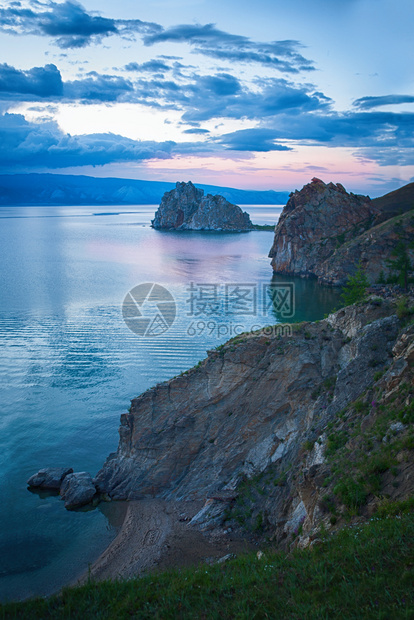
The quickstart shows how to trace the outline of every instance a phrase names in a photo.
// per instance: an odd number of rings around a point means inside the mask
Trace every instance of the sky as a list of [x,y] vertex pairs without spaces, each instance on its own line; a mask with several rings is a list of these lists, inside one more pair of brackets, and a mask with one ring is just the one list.
[[410,0],[209,0],[98,1],[6,0],[0,6],[0,173],[42,172],[169,181],[187,181],[248,189],[296,190],[316,176],[326,181],[340,182],[350,191],[377,196],[414,180],[414,36],[414,3]]

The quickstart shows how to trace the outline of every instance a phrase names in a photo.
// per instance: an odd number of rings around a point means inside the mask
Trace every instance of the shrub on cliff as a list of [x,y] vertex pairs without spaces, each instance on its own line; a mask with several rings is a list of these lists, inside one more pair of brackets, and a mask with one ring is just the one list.
[[403,241],[400,241],[396,246],[392,254],[393,259],[387,261],[389,268],[397,273],[397,282],[406,290],[408,290],[409,275],[414,267],[407,252],[407,248]]
[[369,285],[367,278],[360,262],[359,261],[356,273],[352,276],[348,278],[347,282],[343,289],[341,297],[345,305],[351,305],[358,302],[363,300],[366,294],[366,290]]

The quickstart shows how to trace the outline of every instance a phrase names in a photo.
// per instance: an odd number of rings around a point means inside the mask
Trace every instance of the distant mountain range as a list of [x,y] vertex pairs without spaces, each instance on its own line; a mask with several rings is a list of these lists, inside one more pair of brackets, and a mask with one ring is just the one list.
[[[0,175],[0,205],[125,205],[158,204],[165,192],[175,188],[175,183],[114,178],[99,178],[77,175],[41,174],[17,174],[13,175]],[[289,192],[243,190],[193,183],[198,187],[204,189],[205,193],[218,194],[223,196],[229,201],[236,204],[285,204],[289,196]]]

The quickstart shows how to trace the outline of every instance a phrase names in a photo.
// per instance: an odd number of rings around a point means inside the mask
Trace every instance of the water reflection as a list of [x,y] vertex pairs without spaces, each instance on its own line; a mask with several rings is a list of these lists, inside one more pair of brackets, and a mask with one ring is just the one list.
[[325,314],[332,312],[335,306],[338,306],[340,301],[340,293],[339,289],[332,287],[323,287],[319,285],[316,278],[304,278],[274,274],[271,279],[271,286],[277,286],[288,282],[293,284],[295,300],[295,312],[292,318],[286,319],[276,306],[273,307],[273,316],[277,322],[293,322],[312,321],[323,318]]
[[[246,329],[285,320],[274,306],[263,311],[259,290],[287,278],[273,276],[267,255],[273,240],[272,232],[252,232],[247,234],[189,233],[157,232],[147,225],[155,210],[118,210],[96,218],[99,208],[46,208],[6,209],[0,228],[1,289],[0,332],[0,482],[9,502],[0,511],[0,560],[4,570],[0,583],[0,598],[46,594],[75,576],[114,536],[113,526],[121,520],[125,507],[101,504],[96,511],[70,514],[56,497],[27,493],[25,480],[42,466],[69,466],[95,474],[109,453],[117,448],[119,415],[127,410],[130,399],[160,381],[164,381],[195,365],[209,350],[233,336],[235,323]],[[165,285],[177,301],[177,317],[170,330],[156,338],[140,338],[129,330],[122,318],[122,303],[128,290],[147,281]],[[337,303],[337,291],[319,287],[315,281],[289,278],[295,284],[296,306],[293,321],[320,319]],[[190,284],[210,283],[221,287],[220,310],[214,317],[191,314],[188,301]],[[259,295],[255,314],[226,313],[225,285],[256,286]],[[261,216],[274,220],[275,211],[262,208]],[[214,329],[204,327],[207,319],[214,321]]]

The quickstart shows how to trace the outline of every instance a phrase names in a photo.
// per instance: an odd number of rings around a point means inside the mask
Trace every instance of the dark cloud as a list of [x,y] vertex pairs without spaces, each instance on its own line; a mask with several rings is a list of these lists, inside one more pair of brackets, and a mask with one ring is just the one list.
[[96,14],[87,12],[81,4],[68,0],[64,3],[48,2],[39,2],[34,0],[31,8],[24,8],[20,2],[12,2],[6,7],[0,9],[0,30],[14,35],[27,35],[50,36],[62,49],[84,47],[92,43],[100,42],[103,37],[117,34],[123,36],[136,33],[141,35],[158,32],[163,29],[159,25],[139,20],[119,20],[102,17]]
[[284,145],[279,144],[275,141],[277,136],[275,131],[268,129],[253,128],[249,129],[241,130],[226,134],[217,139],[217,142],[223,145],[229,150],[240,151],[264,152],[275,151],[287,151],[292,149]]
[[328,144],[334,146],[359,146],[364,147],[375,146],[383,148],[400,146],[401,148],[414,146],[414,113],[391,113],[377,112],[369,112],[317,114],[289,115],[282,114],[272,119],[269,124],[277,133],[277,138],[295,140],[310,143]]
[[172,68],[162,61],[156,60],[152,60],[141,64],[135,62],[131,62],[124,66],[124,70],[131,72],[141,72],[160,73],[168,71]]
[[371,96],[363,97],[354,101],[353,106],[357,107],[361,109],[371,109],[377,107],[392,105],[398,105],[410,103],[414,103],[414,96],[410,95],[387,95],[385,96]]
[[25,71],[17,69],[3,63],[0,67],[0,98],[29,101],[48,99],[55,101],[108,102],[133,99],[135,91],[133,84],[129,81],[117,76],[101,75],[95,72],[90,72],[82,79],[64,82],[59,71],[55,65],[51,64],[41,67],[35,67]]
[[166,60],[174,60],[178,61],[183,60],[183,58],[179,56],[165,55],[160,55],[156,58],[158,58]]
[[131,82],[121,77],[115,76],[97,74],[96,72],[90,72],[84,79],[66,82],[64,85],[64,98],[70,100],[77,100],[90,103],[97,102],[111,102],[134,99],[134,87]]
[[255,42],[244,36],[236,35],[217,29],[214,24],[200,25],[178,25],[165,30],[144,35],[143,40],[146,45],[152,45],[162,42],[184,42],[193,46],[195,52],[214,58],[231,62],[255,63],[274,68],[286,73],[296,73],[314,70],[313,63],[298,52],[302,45],[298,41],[292,40],[279,41],[268,43]]
[[241,85],[238,79],[231,75],[226,73],[221,73],[213,76],[200,76],[197,80],[197,89],[203,92],[207,92],[220,97],[225,96],[232,96],[241,92]]
[[[225,61],[251,64],[255,63],[267,66],[279,70],[280,72],[296,74],[302,71],[311,71],[315,69],[312,63],[299,54],[294,54],[292,50],[293,44],[300,45],[296,42],[281,42],[269,45],[252,43],[244,49],[227,49],[211,47],[197,47],[194,51],[219,60]],[[290,44],[283,47],[282,43]]]
[[194,51],[207,56],[230,62],[254,63],[273,68],[285,73],[295,73],[314,70],[313,63],[300,53],[301,44],[294,40],[289,40],[266,43],[252,41],[247,37],[234,34],[219,29],[213,24],[178,25],[167,29],[158,24],[137,19],[123,20],[103,17],[95,12],[89,12],[80,4],[72,0],[58,3],[51,0],[44,2],[32,0],[30,8],[26,8],[19,2],[11,2],[0,10],[0,31],[16,35],[27,35],[48,36],[55,40],[56,44],[63,49],[84,47],[93,43],[100,43],[103,38],[114,35],[126,37],[142,36],[145,45],[149,46],[165,42],[183,42],[190,45]]
[[210,131],[206,129],[194,127],[182,131],[185,134],[205,135],[210,134]]
[[19,70],[7,64],[0,64],[0,97],[5,98],[11,97],[16,98],[20,96],[25,99],[59,97],[63,96],[63,84],[60,72],[55,65],[49,64],[44,67],[35,67],[25,71]]
[[200,45],[211,42],[217,44],[224,43],[234,45],[243,45],[249,42],[249,38],[238,35],[234,35],[217,29],[214,24],[199,25],[201,24],[187,25],[184,24],[171,27],[172,28],[155,33],[151,33],[144,36],[144,43],[147,45],[153,45],[157,43],[170,41],[175,42],[187,42]]
[[228,73],[218,73],[210,76],[200,76],[193,74],[190,78],[180,79],[178,81],[162,79],[138,79],[135,83],[135,101],[151,107],[160,107],[182,111],[182,118],[185,123],[197,123],[217,118],[227,118],[261,120],[282,113],[296,114],[319,110],[329,110],[332,101],[321,93],[313,90],[310,85],[297,86],[283,79],[270,79],[258,81],[254,90],[245,86],[234,76]]
[[274,138],[278,140],[288,140],[298,144],[321,145],[336,147],[348,147],[358,149],[355,154],[377,162],[380,166],[393,165],[405,166],[414,164],[414,113],[397,113],[373,111],[369,112],[330,113],[324,114],[319,112],[296,115],[280,114],[265,121],[268,128],[274,131]]
[[228,118],[259,120],[285,112],[296,114],[314,110],[328,110],[332,101],[321,93],[315,92],[308,86],[296,86],[282,79],[274,79],[262,80],[257,84],[258,88],[254,91],[243,87],[233,76],[231,81],[225,74],[219,74],[213,78],[217,81],[208,80],[203,77],[198,77],[190,87],[187,104],[183,115],[183,121],[191,121],[200,122],[219,117]]
[[[358,149],[355,154],[378,162],[381,166],[414,164],[414,114],[357,113],[344,115],[318,112],[294,115],[282,114],[267,119],[268,126],[235,131],[219,137],[211,137],[208,131],[197,127],[188,128],[184,133],[204,136],[204,140],[184,143],[145,141],[137,141],[109,133],[75,136],[65,135],[54,121],[30,123],[20,114],[6,114],[0,117],[0,165],[3,169],[17,167],[38,167],[60,168],[87,165],[103,165],[108,163],[157,159],[170,159],[177,155],[190,154],[204,155],[230,152],[254,152],[287,151],[297,144],[351,147]],[[289,141],[288,146],[282,141]]]
[[[73,136],[63,133],[55,122],[30,123],[20,114],[6,114],[0,117],[0,168],[7,169],[14,167],[47,167],[51,169],[87,165],[103,165],[107,163],[171,158],[174,152],[175,142],[135,141],[115,134],[97,134]],[[186,146],[182,145],[184,152]]]

